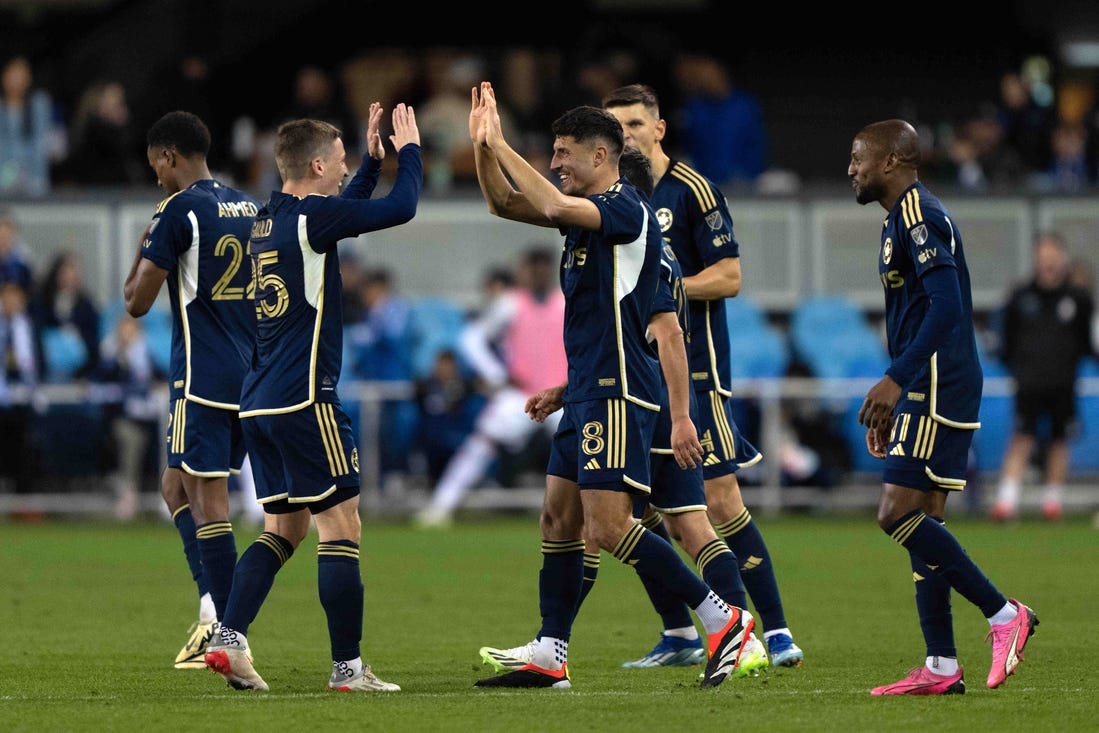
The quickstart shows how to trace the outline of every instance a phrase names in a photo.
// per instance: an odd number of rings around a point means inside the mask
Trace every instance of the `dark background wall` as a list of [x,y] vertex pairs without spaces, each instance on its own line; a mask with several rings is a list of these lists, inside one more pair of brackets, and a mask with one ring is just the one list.
[[851,136],[866,122],[896,116],[937,124],[966,118],[997,98],[999,76],[1033,54],[1046,54],[1056,63],[1061,41],[1076,36],[1099,35],[1099,3],[1080,0],[1022,0],[997,4],[933,2],[871,6],[865,3],[829,3],[805,11],[784,3],[745,4],[715,0],[617,0],[531,4],[520,11],[514,4],[464,3],[465,12],[428,10],[425,6],[386,2],[333,2],[329,0],[81,0],[0,0],[0,49],[30,54],[40,79],[63,104],[73,105],[81,89],[96,78],[110,76],[124,81],[135,100],[181,55],[194,50],[207,55],[214,67],[216,105],[228,119],[247,111],[261,119],[285,103],[293,71],[308,61],[331,67],[361,50],[381,46],[419,48],[435,45],[458,46],[484,51],[522,44],[562,49],[574,65],[614,47],[637,51],[645,79],[669,91],[664,100],[675,101],[666,62],[677,50],[698,49],[717,54],[730,64],[737,82],[760,97],[770,133],[772,165],[795,171],[808,181],[843,178]]

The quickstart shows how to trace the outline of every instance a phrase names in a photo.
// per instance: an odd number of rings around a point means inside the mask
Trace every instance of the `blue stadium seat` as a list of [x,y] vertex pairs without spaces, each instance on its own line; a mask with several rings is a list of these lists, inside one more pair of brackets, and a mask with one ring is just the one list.
[[725,299],[725,304],[728,322],[730,330],[746,330],[754,332],[767,328],[769,324],[766,313],[762,307],[753,299],[749,296],[741,294],[735,297]]
[[43,330],[41,334],[41,341],[44,353],[45,381],[57,383],[69,381],[86,362],[88,357],[86,346],[78,333],[74,330],[58,327],[51,327]]
[[847,297],[838,295],[816,295],[802,301],[791,314],[790,329],[791,346],[795,356],[806,365],[814,376],[825,378],[840,378],[871,375],[878,365],[888,363],[885,348],[879,335],[872,329],[860,307]]
[[458,306],[447,299],[435,297],[420,297],[413,302],[410,320],[412,359],[414,377],[424,377],[431,373],[437,353],[446,348],[456,349],[461,332],[467,322],[465,312]]
[[732,378],[776,378],[785,376],[789,362],[788,347],[784,335],[768,322],[766,314],[758,304],[745,296],[726,299],[726,308],[730,337]]
[[[1077,417],[1079,425],[1079,434],[1071,440],[1069,447],[1070,455],[1070,473],[1099,473],[1099,401],[1099,395],[1078,395],[1077,402]],[[1099,378],[1099,360],[1088,358],[1081,362],[1078,372],[1080,378]]]

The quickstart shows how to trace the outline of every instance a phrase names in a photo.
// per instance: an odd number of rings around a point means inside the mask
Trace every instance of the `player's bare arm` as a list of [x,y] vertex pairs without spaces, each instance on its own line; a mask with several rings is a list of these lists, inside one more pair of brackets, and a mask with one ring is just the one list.
[[671,445],[675,459],[681,468],[692,468],[701,462],[703,454],[696,427],[690,417],[690,391],[689,370],[682,330],[676,314],[671,312],[663,312],[654,315],[649,323],[648,332],[656,339],[658,356],[669,394],[670,415],[672,423]]
[[714,300],[724,298],[735,297],[739,293],[741,286],[741,266],[739,257],[728,257],[718,261],[707,267],[695,275],[683,277],[683,285],[688,298],[692,300]]
[[[575,226],[594,231],[600,228],[602,220],[598,207],[585,197],[566,195],[541,173],[535,169],[513,149],[504,137],[496,100],[490,84],[482,88],[481,100],[486,108],[484,115],[485,146],[493,151],[501,168],[511,179],[533,209],[540,213],[549,226],[560,227]],[[555,148],[555,159],[559,156]]]
[[142,256],[143,247],[150,230],[148,227],[141,238],[132,266],[124,284],[123,291],[126,311],[133,317],[140,317],[147,313],[155,302],[162,285],[168,276],[168,271],[161,268]]

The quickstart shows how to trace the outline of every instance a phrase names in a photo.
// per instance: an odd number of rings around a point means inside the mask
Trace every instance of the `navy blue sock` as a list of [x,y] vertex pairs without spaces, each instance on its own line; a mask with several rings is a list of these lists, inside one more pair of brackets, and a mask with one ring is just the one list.
[[275,575],[293,554],[294,547],[287,539],[269,532],[263,532],[246,550],[239,559],[233,578],[233,583],[224,617],[220,619],[224,626],[247,636],[250,625],[257,615],[274,582]]
[[712,590],[728,604],[743,609],[747,609],[748,598],[737,563],[737,558],[722,538],[716,538],[701,549],[694,560],[702,577]]
[[583,580],[580,595],[577,604],[576,613],[577,615],[586,598],[591,591],[597,579],[600,562],[600,555],[598,552],[594,553],[589,553],[585,552],[583,556]]
[[[659,579],[641,571],[640,566],[634,566],[654,609],[661,618],[664,629],[679,629],[694,625],[690,610],[680,597],[669,591]],[[649,531],[671,545],[671,540],[660,514],[654,514],[642,521],[642,525],[646,527]]]
[[203,567],[203,572],[219,619],[223,618],[231,589],[237,560],[237,550],[231,522],[225,521],[217,521],[196,526],[196,534]]
[[542,623],[537,638],[548,637],[569,641],[572,624],[579,606],[584,574],[584,543],[582,539],[570,540],[543,540],[541,546],[543,561],[539,576],[539,601]]
[[320,601],[326,613],[333,661],[348,661],[359,657],[362,634],[364,599],[364,588],[361,577],[359,558],[359,545],[349,540],[336,540],[318,543],[318,588]]
[[204,575],[197,539],[195,533],[195,523],[188,504],[185,504],[174,512],[172,519],[182,540],[185,557],[198,590],[199,598],[211,590]]
[[632,565],[641,573],[661,582],[667,591],[674,593],[690,608],[697,608],[709,595],[710,587],[688,567],[673,547],[640,524],[636,524],[622,537],[612,554],[623,563]]
[[786,628],[787,624],[771,559],[766,544],[746,507],[739,516],[715,528],[718,534],[724,538],[740,563],[740,575],[758,615],[764,630]]
[[887,530],[887,534],[911,553],[923,559],[925,563],[946,580],[950,586],[978,608],[987,619],[1003,608],[1007,600],[969,557],[952,533],[937,521],[924,521],[929,518],[920,510],[914,510],[901,518]]
[[[926,656],[957,657],[953,628],[950,585],[942,576],[932,570],[922,558],[911,552],[910,557],[915,587],[915,597],[920,623],[927,649]],[[944,520],[937,517],[931,517],[942,525]]]

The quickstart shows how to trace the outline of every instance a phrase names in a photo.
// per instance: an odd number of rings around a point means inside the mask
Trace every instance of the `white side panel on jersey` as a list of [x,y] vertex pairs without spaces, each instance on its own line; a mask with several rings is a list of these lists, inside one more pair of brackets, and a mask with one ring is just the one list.
[[616,335],[621,383],[624,396],[630,397],[630,392],[626,366],[626,358],[623,340],[621,302],[636,289],[645,258],[649,217],[645,217],[639,237],[632,242],[613,246],[615,282],[615,302]]
[[187,306],[197,298],[200,236],[197,218],[193,211],[189,211],[187,217],[192,229],[192,237],[190,246],[177,261],[179,298],[180,302],[180,315],[182,330],[184,338],[186,370],[185,375],[185,393],[190,394],[190,383],[192,365],[190,331]]
[[310,305],[319,310],[323,301],[324,275],[324,269],[326,254],[318,254],[310,246],[307,229],[307,215],[299,215],[298,222],[298,236],[303,262],[303,279],[306,299]]
[[197,296],[197,286],[199,262],[199,228],[197,218],[192,210],[186,215],[192,229],[191,245],[178,260],[179,276],[179,293],[181,302],[184,307],[194,301]]

